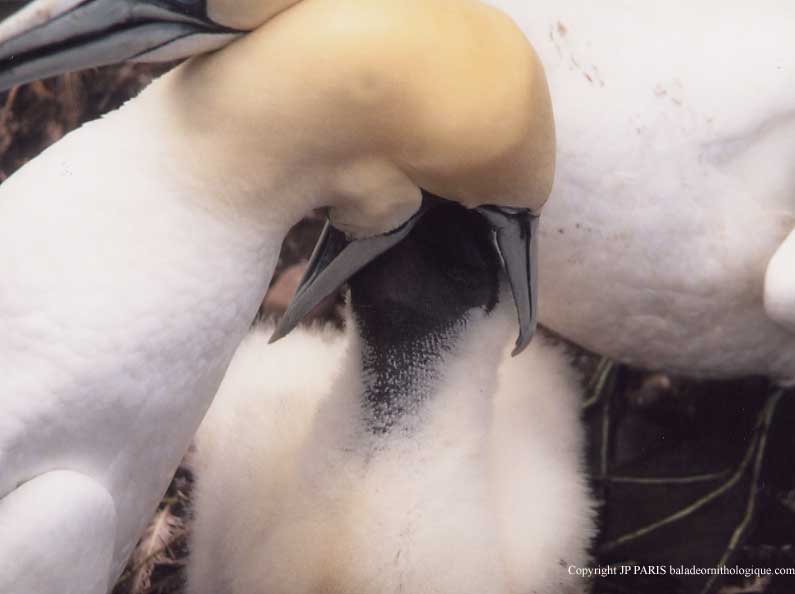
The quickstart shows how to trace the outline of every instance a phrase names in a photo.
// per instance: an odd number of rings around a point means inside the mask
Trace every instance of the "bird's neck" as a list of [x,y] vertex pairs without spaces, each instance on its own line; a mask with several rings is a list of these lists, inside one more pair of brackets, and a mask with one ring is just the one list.
[[445,359],[456,352],[456,346],[466,329],[466,317],[443,311],[434,317],[415,316],[401,309],[389,309],[384,311],[356,306],[357,295],[354,290],[354,309],[357,326],[359,330],[363,385],[363,400],[368,426],[375,432],[385,432],[404,419],[415,417],[438,386]]
[[[433,205],[418,222],[407,238],[359,272],[351,281],[351,308],[361,342],[364,407],[368,422],[374,432],[383,432],[398,424],[411,423],[431,406],[427,401],[439,402],[447,389],[456,384],[458,372],[476,379],[465,387],[480,394],[491,394],[490,383],[496,373],[497,359],[507,341],[507,335],[497,311],[505,308],[503,302],[511,303],[510,297],[499,299],[501,277],[491,229],[480,214],[442,201]],[[451,371],[462,365],[471,368]],[[482,341],[482,347],[471,344]]]
[[[414,318],[400,312],[389,314],[357,308],[354,295],[353,309],[359,337],[362,378],[362,402],[365,423],[374,434],[385,434],[395,429],[406,430],[420,429],[429,423],[437,430],[443,425],[454,424],[482,428],[489,415],[491,397],[495,392],[499,362],[506,356],[515,322],[509,296],[488,313],[478,307],[457,315],[440,313],[437,318]],[[473,437],[481,432],[473,431]]]
[[[178,67],[155,81],[137,98],[116,115],[130,118],[127,127],[135,126],[138,131],[133,140],[141,151],[154,156],[150,161],[165,176],[186,188],[193,188],[198,206],[257,225],[287,230],[315,207],[322,205],[326,184],[321,163],[306,163],[300,160],[306,155],[281,150],[283,144],[278,133],[270,134],[269,122],[250,121],[248,127],[240,127],[240,114],[226,113],[203,107],[208,103],[218,107],[212,99],[220,90],[203,86],[187,84],[184,72],[190,63]],[[236,110],[236,105],[229,105],[228,110]]]
[[[79,401],[81,424],[102,429],[97,435],[77,432],[61,440],[59,431],[73,431],[71,423],[54,423],[49,444],[71,443],[77,460],[88,470],[114,468],[107,487],[121,501],[115,558],[120,564],[128,555],[156,501],[186,449],[216,391],[234,351],[249,329],[270,281],[285,233],[302,213],[294,206],[282,208],[286,200],[275,183],[261,190],[235,176],[235,171],[214,160],[201,139],[201,130],[186,131],[176,123],[167,82],[159,80],[122,108],[73,132],[15,173],[0,188],[0,253],[14,255],[0,259],[0,310],[16,315],[5,315],[0,350],[4,370],[0,386],[14,386],[14,398],[27,409],[30,402],[60,400],[54,411]],[[151,489],[152,498],[127,496],[132,480],[146,476],[162,482]],[[107,412],[134,410],[134,424],[125,416]],[[156,460],[134,455],[156,449]]]

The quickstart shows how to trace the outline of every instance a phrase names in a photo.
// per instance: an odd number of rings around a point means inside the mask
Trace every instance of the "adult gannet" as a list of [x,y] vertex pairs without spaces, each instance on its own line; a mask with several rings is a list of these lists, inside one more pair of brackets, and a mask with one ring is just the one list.
[[216,48],[244,29],[256,29],[216,52],[196,57],[161,78],[123,108],[72,133],[9,178],[0,189],[0,320],[3,338],[0,355],[0,592],[102,594],[120,571],[207,408],[237,345],[245,334],[268,285],[283,235],[308,210],[327,205],[332,222],[346,233],[346,249],[304,289],[311,298],[402,238],[417,220],[424,191],[480,209],[494,222],[517,300],[521,329],[518,349],[525,344],[533,328],[530,246],[535,217],[550,191],[554,162],[554,130],[547,88],[540,64],[523,34],[502,13],[473,0],[326,0],[233,2],[229,0],[38,0],[0,27],[0,88],[60,71],[126,59],[170,58]]
[[511,311],[504,292],[499,298],[499,261],[486,223],[472,211],[448,204],[434,207],[401,244],[352,279],[348,335],[304,329],[269,349],[267,330],[254,332],[243,342],[197,435],[192,533],[188,569],[188,594],[279,594],[415,592],[574,594],[587,588],[575,569],[586,564],[588,542],[593,530],[592,504],[583,479],[579,383],[560,348],[537,338],[522,356],[510,358]]
[[539,315],[541,322],[588,348],[634,364],[703,376],[725,376],[754,373],[792,379],[795,373],[795,191],[795,5],[775,1],[628,2],[611,0],[596,5],[586,0],[527,2],[523,0],[488,0],[514,18],[533,41],[547,73],[556,114],[558,159],[553,195],[541,230]]

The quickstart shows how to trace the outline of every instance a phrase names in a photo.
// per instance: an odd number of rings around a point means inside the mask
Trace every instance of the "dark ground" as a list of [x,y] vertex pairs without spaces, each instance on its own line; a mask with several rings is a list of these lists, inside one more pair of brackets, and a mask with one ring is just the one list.
[[[584,415],[589,431],[589,462],[594,490],[602,504],[600,518],[601,534],[594,550],[600,566],[611,566],[615,574],[594,580],[595,594],[695,594],[700,592],[790,594],[795,593],[795,576],[719,580],[671,575],[669,566],[768,568],[795,568],[795,465],[791,456],[795,450],[795,402],[759,378],[726,382],[691,382],[625,368],[576,349],[576,359],[590,381]],[[0,95],[0,181],[74,127],[120,105],[167,67],[127,65],[82,73],[21,87]],[[180,468],[133,560],[114,590],[114,594],[176,594],[182,591],[192,480],[188,469]],[[308,255],[322,223],[317,216],[298,225],[286,240],[273,288],[264,304],[265,315],[280,313],[300,273],[300,264]],[[317,315],[340,322],[338,301],[330,301]],[[651,566],[664,566],[667,575],[649,575]],[[616,575],[625,566],[628,575]]]

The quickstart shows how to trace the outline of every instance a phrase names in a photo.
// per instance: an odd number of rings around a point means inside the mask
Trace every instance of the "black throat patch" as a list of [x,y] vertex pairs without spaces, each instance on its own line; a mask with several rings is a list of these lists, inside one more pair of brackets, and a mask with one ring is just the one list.
[[418,413],[423,403],[432,393],[439,380],[443,356],[452,350],[466,328],[468,312],[475,308],[491,311],[498,299],[500,263],[491,228],[481,215],[450,202],[433,197],[426,197],[434,203],[408,237],[394,248],[376,259],[350,280],[352,311],[361,335],[365,393],[363,400],[367,422],[374,433],[385,433],[409,414]]

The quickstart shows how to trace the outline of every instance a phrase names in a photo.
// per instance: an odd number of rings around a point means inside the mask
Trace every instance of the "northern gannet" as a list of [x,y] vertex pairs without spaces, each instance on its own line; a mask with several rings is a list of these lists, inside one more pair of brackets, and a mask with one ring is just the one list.
[[523,0],[487,0],[512,16],[533,41],[547,73],[556,114],[558,156],[554,190],[541,228],[539,320],[547,326],[590,349],[633,364],[701,376],[723,377],[744,374],[766,374],[779,379],[795,379],[795,181],[795,6],[773,0],[633,3],[611,0],[596,5],[586,0],[531,2]]
[[554,127],[543,70],[525,37],[504,14],[473,0],[306,0],[302,2],[209,0],[38,0],[0,26],[0,88],[65,70],[123,60],[173,58],[230,45],[191,60],[162,77],[123,108],[66,136],[8,179],[0,189],[0,366],[0,590],[5,594],[103,594],[121,570],[205,412],[266,291],[285,231],[312,208],[327,206],[332,222],[346,233],[347,249],[322,278],[325,282],[352,271],[400,239],[417,219],[423,191],[479,208],[498,223],[519,306],[522,347],[533,328],[530,229],[549,192],[554,169]]
[[588,589],[575,570],[588,562],[588,544],[593,532],[593,505],[582,474],[583,431],[579,421],[581,396],[577,378],[561,349],[538,337],[520,357],[510,357],[511,314],[507,292],[499,293],[499,261],[487,226],[477,215],[458,206],[442,205],[419,222],[407,239],[352,279],[348,335],[302,329],[270,349],[267,329],[250,334],[241,346],[199,431],[192,459],[195,480],[187,592],[191,594],[279,594],[416,592],[573,594]]

